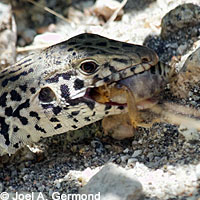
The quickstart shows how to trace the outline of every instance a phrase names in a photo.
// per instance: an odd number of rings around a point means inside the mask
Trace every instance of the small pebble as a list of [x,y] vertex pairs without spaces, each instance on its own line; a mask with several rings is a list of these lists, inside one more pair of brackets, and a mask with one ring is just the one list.
[[138,161],[138,159],[134,158],[130,158],[129,160],[128,158],[127,165],[128,165],[132,163],[134,163]]
[[181,134],[185,137],[186,141],[199,140],[200,138],[200,134],[197,129],[191,128],[190,126],[190,128],[186,126],[181,124],[178,130],[180,134]]
[[129,149],[127,148],[122,152],[124,153],[128,153],[129,151]]
[[134,153],[132,155],[133,159],[134,158],[138,156],[142,153],[142,150],[138,150],[134,151]]
[[120,158],[122,163],[124,163],[128,160],[129,156],[127,155],[122,156]]
[[31,29],[25,29],[25,30],[22,34],[23,39],[25,40],[27,44],[30,44],[33,40],[36,34],[35,30]]
[[4,188],[4,186],[1,182],[0,184],[0,193],[3,192]]
[[154,153],[150,152],[150,154],[149,152],[147,156],[150,162],[152,161],[154,157]]
[[61,187],[61,183],[59,181],[56,185],[57,188],[59,189]]

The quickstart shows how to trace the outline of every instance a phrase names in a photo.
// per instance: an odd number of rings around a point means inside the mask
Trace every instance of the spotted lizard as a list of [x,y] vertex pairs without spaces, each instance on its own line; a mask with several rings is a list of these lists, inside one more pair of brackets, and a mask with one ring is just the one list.
[[[39,51],[29,55],[13,65],[0,72],[0,155],[15,153],[18,149],[25,145],[38,141],[42,138],[60,134],[71,130],[75,130],[99,120],[107,116],[127,112],[126,105],[115,102],[101,103],[95,101],[91,96],[92,90],[105,84],[110,84],[129,77],[141,74],[147,71],[154,73],[158,62],[158,57],[154,51],[146,47],[113,40],[94,34],[85,33],[76,36],[68,40]],[[157,72],[161,74],[161,68],[157,67]]]

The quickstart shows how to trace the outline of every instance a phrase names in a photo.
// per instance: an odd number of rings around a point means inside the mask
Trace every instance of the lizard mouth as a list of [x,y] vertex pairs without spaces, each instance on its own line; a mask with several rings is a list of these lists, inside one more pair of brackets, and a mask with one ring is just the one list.
[[134,93],[127,87],[123,85],[122,86],[117,83],[116,84],[112,84],[112,88],[111,86],[107,86],[105,85],[100,87],[94,88],[89,88],[86,93],[85,96],[86,98],[99,103],[102,104],[114,106],[121,106],[126,107],[131,104],[132,104],[133,107],[134,105],[138,108],[136,109],[142,110],[150,108],[155,105],[158,101],[156,97],[152,97],[141,99],[138,100],[138,99],[134,97]]
[[112,84],[108,86],[106,85],[105,85],[98,87],[92,88],[88,88],[86,92],[85,97],[90,99],[101,104],[105,104],[115,106],[126,106],[127,104],[126,96],[124,95],[125,91],[121,90],[123,89],[118,88],[116,84]]
[[153,74],[150,74],[149,72],[145,72],[142,74],[136,75],[123,79],[119,81],[108,84],[105,84],[102,86],[88,89],[85,95],[86,98],[101,104],[103,104],[115,106],[126,106],[131,104],[135,104],[139,110],[141,110],[146,109],[151,107],[157,103],[159,98],[158,97],[159,93],[162,89],[165,84],[161,77]]

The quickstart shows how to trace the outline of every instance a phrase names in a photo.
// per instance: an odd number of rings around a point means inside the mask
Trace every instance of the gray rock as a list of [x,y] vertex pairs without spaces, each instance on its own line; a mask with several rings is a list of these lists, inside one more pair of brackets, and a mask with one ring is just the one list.
[[98,196],[97,198],[101,199],[102,200],[136,200],[141,199],[143,195],[142,190],[142,186],[140,182],[136,180],[136,178],[128,171],[116,165],[112,164],[109,164],[104,167],[94,176],[90,179],[90,180],[84,187],[79,190],[80,194],[92,194]]
[[17,170],[13,170],[12,172],[11,170],[11,176],[14,176],[12,177],[17,176]]
[[1,182],[0,184],[0,193],[3,192],[4,188],[4,186]]
[[61,187],[61,183],[59,181],[56,185],[56,188],[60,189],[59,188]]
[[138,156],[142,153],[142,150],[135,150],[132,156],[134,158]]
[[26,43],[30,44],[33,40],[36,34],[35,30],[31,29],[27,29],[23,32],[22,36],[23,38],[26,42]]
[[186,27],[198,25],[199,24],[200,14],[200,7],[197,5],[191,3],[187,3],[178,6],[165,15],[162,20],[161,25],[162,27],[161,36],[164,38],[168,37],[171,33],[177,32],[177,31]]
[[135,163],[139,160],[135,158],[130,158],[129,160],[128,158],[127,165],[129,165]]
[[193,72],[199,73],[200,69],[200,47],[196,49],[193,53],[189,55],[182,68],[181,71],[195,71]]
[[129,156],[128,155],[125,155],[120,157],[121,158],[121,162],[124,163],[128,160]]
[[147,156],[149,159],[149,161],[152,161],[154,157],[154,153],[152,152],[151,152],[147,154]]
[[188,141],[199,140],[200,138],[200,137],[199,133],[197,129],[185,126],[182,124],[181,124],[178,130],[180,134],[181,134],[185,137],[186,141]]

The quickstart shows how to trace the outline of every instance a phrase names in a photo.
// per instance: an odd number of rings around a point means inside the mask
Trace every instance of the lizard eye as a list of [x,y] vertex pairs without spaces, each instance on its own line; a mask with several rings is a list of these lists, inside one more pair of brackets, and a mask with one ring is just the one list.
[[56,98],[55,93],[52,91],[53,90],[48,87],[44,87],[46,88],[42,88],[39,93],[39,98],[38,96],[39,100],[43,101],[41,102],[46,102],[47,103],[55,100]]
[[95,62],[91,61],[87,61],[89,62],[85,62],[80,65],[80,69],[81,69],[83,73],[84,71],[84,73],[89,75],[94,73],[98,67],[98,66]]

